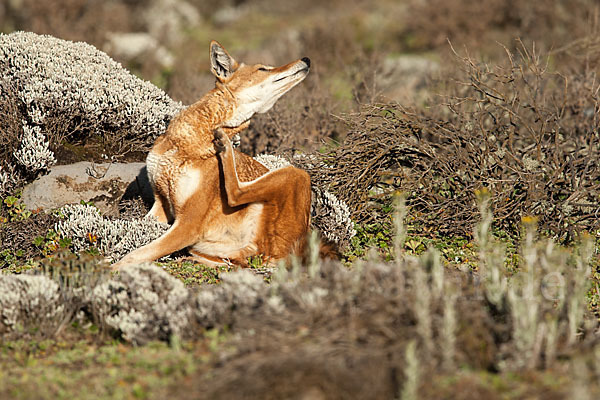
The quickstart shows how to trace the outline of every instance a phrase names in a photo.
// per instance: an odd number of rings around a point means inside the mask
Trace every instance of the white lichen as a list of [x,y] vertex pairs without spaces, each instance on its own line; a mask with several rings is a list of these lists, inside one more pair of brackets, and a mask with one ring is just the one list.
[[124,339],[137,344],[141,344],[151,340],[166,340],[174,336],[182,336],[189,325],[192,312],[189,300],[190,293],[181,282],[157,266],[150,264],[126,267],[113,279],[97,286],[93,289],[92,304],[97,314],[106,325],[121,333]]
[[130,128],[137,138],[152,140],[164,132],[171,118],[183,108],[182,104],[172,101],[168,95],[152,84],[137,78],[103,52],[86,43],[62,40],[51,36],[25,32],[16,32],[9,34],[0,34],[0,80],[13,83],[17,98],[23,103],[25,120],[23,140],[14,157],[28,169],[46,168],[55,159],[48,148],[48,141],[43,132],[50,128],[46,126],[49,117],[61,115],[68,119],[78,119],[78,124],[105,130]]
[[18,163],[28,170],[33,172],[46,169],[55,164],[56,160],[53,153],[49,148],[49,143],[46,139],[39,126],[29,126],[26,121],[23,121],[23,138],[21,142],[20,148],[16,150],[13,154]]
[[60,213],[65,218],[56,224],[55,229],[61,236],[71,238],[73,246],[76,252],[84,251],[92,246],[97,248],[102,254],[114,260],[121,258],[130,252],[144,245],[161,236],[168,229],[168,225],[149,218],[130,220],[105,218],[95,207],[88,205],[67,205],[60,209]]

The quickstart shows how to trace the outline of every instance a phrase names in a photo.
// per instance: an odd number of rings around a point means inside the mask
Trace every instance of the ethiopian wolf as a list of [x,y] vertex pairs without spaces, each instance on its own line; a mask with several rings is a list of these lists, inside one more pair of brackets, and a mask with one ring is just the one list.
[[248,257],[262,255],[267,262],[274,263],[290,255],[303,253],[310,222],[311,190],[310,178],[306,172],[291,166],[270,171],[258,161],[232,148],[230,138],[249,126],[249,121],[254,114],[267,112],[279,98],[303,80],[309,72],[310,60],[305,57],[280,67],[239,64],[216,40],[210,43],[211,72],[216,76],[216,87],[195,103],[174,117],[165,134],[159,137],[147,157],[147,170],[154,193],[154,204],[149,214],[162,222],[173,223],[167,232],[156,240],[130,253],[113,266],[117,269],[130,264],[154,260],[187,247],[194,259],[210,266],[228,262],[244,266],[248,264]]

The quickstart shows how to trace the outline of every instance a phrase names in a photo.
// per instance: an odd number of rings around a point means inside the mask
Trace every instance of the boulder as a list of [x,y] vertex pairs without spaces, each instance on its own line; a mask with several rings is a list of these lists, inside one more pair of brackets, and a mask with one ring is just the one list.
[[150,58],[164,68],[171,68],[174,63],[174,56],[164,47],[160,45],[159,41],[148,33],[140,32],[132,32],[128,33],[108,33],[108,39],[104,47],[105,51],[113,56],[123,60],[141,62]]
[[151,203],[153,198],[152,191],[147,175],[145,163],[116,163],[96,164],[89,162],[79,162],[74,164],[55,166],[50,169],[50,173],[40,177],[25,187],[22,194],[22,199],[29,210],[40,209],[56,209],[68,204],[80,203],[81,201],[92,202],[104,213],[110,213],[116,209],[120,200],[141,196],[146,202]]
[[200,25],[202,21],[201,15],[196,7],[188,1],[182,0],[152,0],[145,6],[142,15],[147,30],[150,35],[168,47],[172,46],[179,43],[185,39],[185,30],[191,27],[196,27]]

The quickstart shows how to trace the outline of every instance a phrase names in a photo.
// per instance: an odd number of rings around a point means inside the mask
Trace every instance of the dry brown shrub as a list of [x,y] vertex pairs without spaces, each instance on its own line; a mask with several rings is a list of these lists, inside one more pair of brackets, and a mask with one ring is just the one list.
[[594,0],[546,0],[530,1],[508,0],[486,0],[475,2],[467,0],[410,0],[403,19],[405,28],[403,35],[410,46],[416,49],[443,47],[449,38],[453,43],[475,48],[495,41],[506,42],[514,37],[523,37],[543,43],[547,50],[560,46],[588,33],[588,22],[597,17],[598,3]]
[[130,1],[78,0],[48,0],[44,1],[30,0],[25,0],[17,2],[9,2],[6,11],[5,22],[15,30],[22,30],[51,35],[64,39],[76,41],[84,41],[99,46],[103,46],[106,33],[117,31],[125,32],[133,30],[137,27],[135,15],[140,13],[132,12],[134,4],[142,2],[136,0]]
[[578,71],[550,72],[545,59],[523,45],[518,55],[508,52],[504,62],[497,65],[478,63],[468,56],[457,57],[462,69],[453,90],[437,108],[422,112],[408,110],[396,104],[370,105],[347,119],[350,125],[347,141],[327,154],[319,156],[323,166],[312,170],[314,180],[326,183],[351,209],[357,222],[383,222],[387,219],[386,207],[397,190],[406,192],[414,221],[442,233],[469,234],[478,214],[475,196],[475,190],[486,188],[492,193],[492,205],[497,227],[516,234],[521,217],[528,215],[538,216],[541,228],[568,240],[578,231],[598,229],[598,199],[600,188],[600,147],[599,88],[594,72],[582,62]]
[[5,167],[14,164],[13,152],[19,145],[23,133],[22,124],[22,119],[24,118],[23,107],[14,87],[11,82],[0,80],[0,165]]
[[[223,362],[214,363],[210,371],[210,385],[205,385],[206,377],[190,382],[190,387],[177,388],[199,398],[216,399],[237,398],[258,399],[307,398],[342,399],[393,399],[402,389],[406,364],[404,354],[407,344],[419,336],[415,303],[418,289],[411,273],[406,273],[401,266],[368,265],[358,278],[340,264],[323,264],[316,278],[278,284],[273,288],[283,300],[286,309],[281,312],[261,312],[263,301],[252,307],[235,306],[227,312],[236,317],[221,317],[214,328],[225,328],[231,332],[252,332],[248,335],[242,334],[231,342],[236,351]],[[461,273],[445,278],[460,288],[462,295],[457,298],[456,311],[458,326],[471,328],[457,330],[457,362],[489,369],[494,363],[493,356],[497,350],[494,336],[497,326],[486,310],[485,301],[477,301],[473,285]],[[443,306],[445,298],[431,298],[431,314],[436,340],[441,340]],[[426,375],[438,370],[442,353],[429,354],[424,349],[419,355],[419,367]]]
[[302,150],[309,151],[319,149],[328,138],[337,137],[342,129],[341,124],[331,116],[335,106],[324,90],[314,81],[303,82],[301,87],[296,88],[279,101],[268,113],[255,115],[252,120],[249,129],[241,134],[240,150],[248,154],[254,155],[264,153],[276,154],[292,150]]

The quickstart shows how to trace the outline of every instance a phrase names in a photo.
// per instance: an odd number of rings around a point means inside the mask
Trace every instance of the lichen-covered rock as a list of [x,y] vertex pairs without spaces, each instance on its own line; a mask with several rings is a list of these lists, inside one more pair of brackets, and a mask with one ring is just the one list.
[[124,269],[113,279],[95,287],[92,296],[92,303],[96,313],[106,325],[122,334],[123,338],[137,344],[142,344],[150,340],[168,340],[172,335],[185,336],[191,320],[192,312],[189,300],[190,293],[183,283],[155,265],[146,264],[137,266],[131,266]]
[[102,213],[111,213],[125,194],[130,197],[141,195],[145,201],[152,201],[153,193],[145,169],[145,163],[116,163],[96,164],[89,162],[80,162],[74,164],[55,166],[51,168],[49,173],[38,178],[23,189],[22,200],[30,210],[37,209],[56,209],[68,204],[80,203],[81,201],[92,202]]

